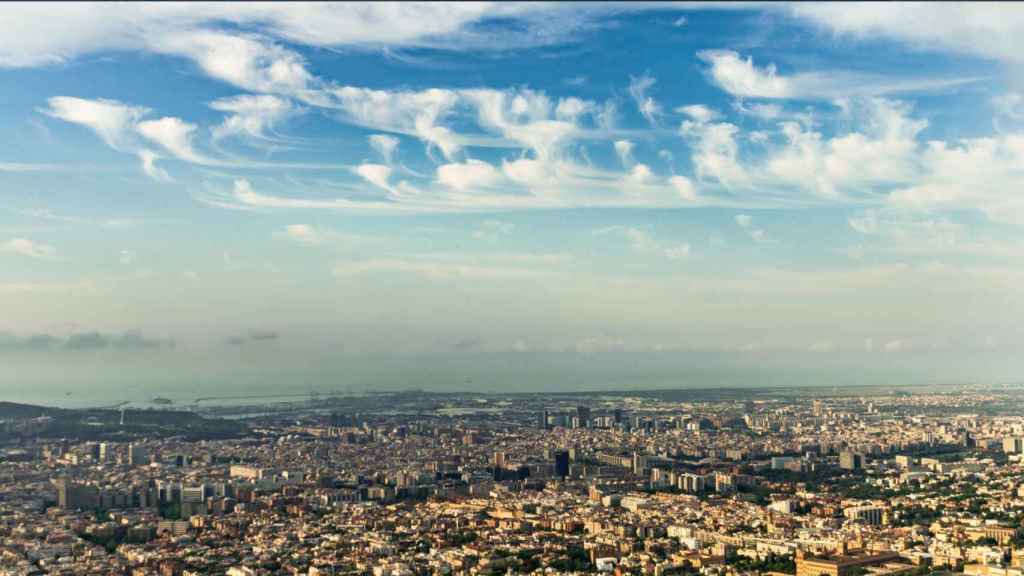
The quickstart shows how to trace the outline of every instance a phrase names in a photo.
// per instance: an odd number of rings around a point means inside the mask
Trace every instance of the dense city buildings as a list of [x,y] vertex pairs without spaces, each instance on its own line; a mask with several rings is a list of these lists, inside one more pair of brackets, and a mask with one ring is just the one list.
[[263,405],[78,411],[0,404],[0,575],[66,574],[171,575],[462,575],[595,573],[648,575],[693,574],[885,575],[947,573],[1024,575],[1024,473],[1022,395],[1017,389],[860,390],[705,390],[559,395],[510,395],[402,393],[322,398]]

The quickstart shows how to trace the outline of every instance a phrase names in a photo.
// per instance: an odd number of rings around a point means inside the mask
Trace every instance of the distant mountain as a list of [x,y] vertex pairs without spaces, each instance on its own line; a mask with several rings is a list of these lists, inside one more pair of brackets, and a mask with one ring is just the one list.
[[0,419],[19,419],[34,418],[42,416],[53,416],[64,412],[63,409],[10,402],[0,401]]
[[50,438],[70,438],[84,440],[113,440],[122,441],[133,438],[179,436],[192,440],[239,437],[248,434],[248,426],[241,422],[227,419],[207,418],[190,411],[161,409],[133,409],[97,408],[65,409],[8,402],[0,402],[0,420],[24,420],[46,416],[51,417],[52,421],[41,429],[33,429],[27,433],[37,437]]

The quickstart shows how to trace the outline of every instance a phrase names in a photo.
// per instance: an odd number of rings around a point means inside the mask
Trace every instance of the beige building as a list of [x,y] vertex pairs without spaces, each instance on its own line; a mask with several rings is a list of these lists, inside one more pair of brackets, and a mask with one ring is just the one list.
[[[852,555],[845,554],[826,557],[809,557],[800,549],[796,557],[796,576],[845,576],[856,573],[861,568],[882,566],[893,563],[900,559],[899,553],[892,551],[874,552]],[[898,574],[902,571],[890,572],[886,574]],[[916,567],[907,565],[909,571]]]

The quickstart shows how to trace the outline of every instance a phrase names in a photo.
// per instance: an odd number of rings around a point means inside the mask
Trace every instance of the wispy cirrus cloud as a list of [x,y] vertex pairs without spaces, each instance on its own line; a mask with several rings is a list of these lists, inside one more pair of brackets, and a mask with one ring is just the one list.
[[[263,93],[217,100],[210,106],[228,115],[218,124],[204,127],[173,116],[153,117],[148,108],[107,100],[86,101],[67,97],[52,98],[46,114],[89,127],[109,145],[137,155],[142,172],[156,180],[171,181],[172,177],[160,163],[168,157],[197,166],[244,169],[347,169],[387,194],[381,200],[275,198],[243,194],[243,203],[206,198],[211,205],[242,209],[292,207],[404,211],[543,208],[577,206],[684,206],[809,200],[858,201],[892,192],[896,183],[908,180],[907,172],[917,141],[913,123],[894,138],[856,131],[824,141],[824,135],[797,121],[749,134],[705,104],[678,107],[688,118],[679,129],[690,149],[694,176],[657,172],[652,164],[619,154],[625,172],[596,168],[583,157],[583,143],[598,140],[633,143],[608,127],[608,104],[572,96],[555,99],[529,87],[505,90],[436,88],[388,90],[338,84],[311,72],[305,59],[282,41],[304,41],[283,33],[276,12],[247,20],[268,26],[260,32],[235,33],[213,28],[202,14],[193,24],[148,39],[147,50],[190,58],[207,74],[242,89]],[[368,140],[384,163],[367,162],[351,167],[261,162],[219,156],[198,145],[209,131],[214,142],[232,135],[259,140],[296,110],[297,104],[337,111],[344,122],[383,132]],[[782,76],[772,65],[759,67],[735,51],[701,51],[713,81],[733,95],[752,98],[817,100],[944,88],[972,79],[925,79],[899,83],[852,74],[804,72]],[[432,182],[397,179],[393,159],[398,134],[420,139],[427,153],[439,163]],[[629,94],[649,124],[656,127],[665,112],[650,94],[655,82],[651,75],[630,78]],[[520,158],[487,161],[472,152],[474,147],[519,150]],[[784,120],[778,108],[757,104],[739,108],[741,114],[756,114],[764,120]],[[767,152],[757,159],[744,158],[743,142],[757,140]],[[860,177],[848,168],[855,164],[877,167]],[[917,202],[929,193],[914,189],[902,195]],[[326,33],[319,41],[347,43]]]
[[[155,180],[168,181],[173,180],[164,168],[155,163],[164,157],[158,150],[178,160],[199,166],[244,169],[336,170],[345,168],[340,165],[257,161],[244,159],[219,157],[200,150],[195,142],[200,132],[199,126],[177,117],[168,116],[147,120],[152,109],[107,99],[87,99],[65,96],[55,96],[48,99],[48,107],[38,110],[43,114],[62,121],[83,126],[91,130],[114,150],[135,154],[139,158],[141,171]],[[223,137],[230,133],[244,133],[253,136],[277,121],[255,112],[252,108],[259,107],[250,100],[220,101],[223,109],[232,112],[225,122],[212,128],[213,136]]]
[[296,106],[289,100],[271,95],[250,95],[246,94],[216,100],[209,103],[209,108],[229,114],[221,124],[211,129],[212,137],[215,141],[230,137],[245,138],[252,140],[277,142],[286,140],[275,131],[279,126],[290,117],[301,112],[300,108]]
[[43,163],[0,162],[0,172],[17,173],[54,172],[64,172],[73,169],[73,167],[59,164]]
[[607,227],[599,228],[592,231],[593,234],[598,236],[615,235],[624,238],[629,244],[634,253],[645,255],[651,255],[658,254],[670,260],[678,260],[688,257],[691,253],[691,246],[687,243],[683,243],[665,246],[659,242],[645,229],[630,226],[614,225]]
[[[322,3],[305,5],[300,8],[268,4],[243,7],[225,3],[210,3],[187,7],[168,4],[143,4],[118,6],[101,3],[81,3],[57,11],[51,7],[27,4],[4,14],[5,34],[0,41],[0,66],[13,67],[41,66],[64,62],[95,52],[118,50],[146,50],[181,53],[208,60],[203,62],[210,72],[237,79],[244,71],[220,65],[239,52],[253,48],[244,41],[281,42],[327,48],[347,47],[368,50],[408,47],[428,47],[443,50],[501,50],[563,43],[600,27],[600,18],[624,12],[656,9],[646,5],[587,4],[576,6],[541,3],[502,3],[481,2],[456,4],[435,3],[371,4]],[[221,32],[224,23],[250,30],[249,35],[236,34],[236,45],[219,38],[214,47],[212,34]]]
[[842,98],[883,96],[903,93],[936,91],[980,81],[985,78],[971,77],[936,78],[932,77],[908,78],[831,69],[818,71],[806,71],[787,76],[779,73],[773,63],[758,67],[750,56],[745,58],[735,51],[727,50],[709,50],[698,53],[699,58],[709,65],[707,73],[715,84],[732,95],[743,98],[809,100],[832,100]]
[[631,77],[628,90],[639,112],[652,126],[656,126],[663,113],[661,105],[648,93],[656,82],[655,78],[647,74],[637,77]]
[[814,24],[839,36],[861,39],[880,38],[899,41],[917,50],[964,54],[1010,62],[1019,62],[1024,59],[1024,23],[1014,6],[999,3],[979,4],[953,3],[939,7],[921,3],[860,4],[827,2],[815,4],[791,4],[782,8],[791,16]]

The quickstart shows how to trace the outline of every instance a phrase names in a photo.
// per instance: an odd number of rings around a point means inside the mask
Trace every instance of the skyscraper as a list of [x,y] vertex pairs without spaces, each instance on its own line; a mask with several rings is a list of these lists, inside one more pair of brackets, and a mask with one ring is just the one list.
[[142,446],[133,443],[128,445],[128,464],[131,466],[140,466],[149,464],[149,455],[146,449]]
[[638,452],[634,452],[632,459],[632,469],[633,473],[638,475],[642,475],[644,471],[647,466],[647,457],[643,455]]
[[563,478],[568,476],[569,472],[569,452],[566,450],[558,450],[554,452],[554,470],[555,476],[561,477]]
[[577,416],[579,420],[579,427],[584,428],[590,428],[590,416],[591,416],[589,407],[580,405],[581,406],[577,406]]
[[1017,453],[1024,452],[1024,439],[1017,437],[1009,437],[1003,439],[1002,445],[1003,447],[1003,451],[1007,453]]
[[67,510],[71,510],[95,508],[98,504],[98,492],[97,488],[93,486],[77,484],[67,479],[60,479],[55,482],[58,492],[58,506]]
[[839,468],[846,470],[857,470],[863,468],[863,455],[848,451],[844,451],[840,453],[839,462]]

